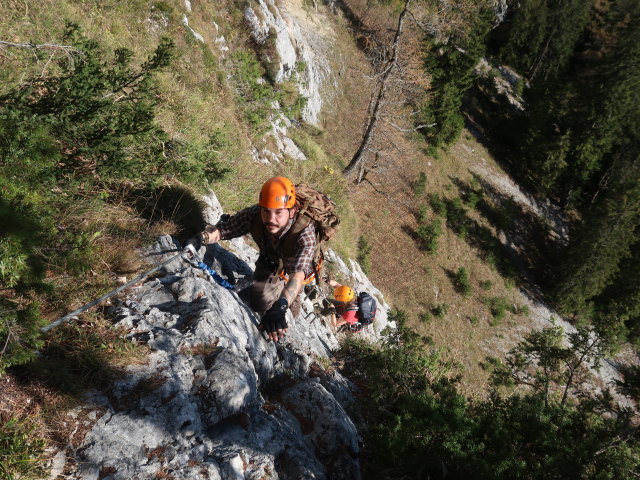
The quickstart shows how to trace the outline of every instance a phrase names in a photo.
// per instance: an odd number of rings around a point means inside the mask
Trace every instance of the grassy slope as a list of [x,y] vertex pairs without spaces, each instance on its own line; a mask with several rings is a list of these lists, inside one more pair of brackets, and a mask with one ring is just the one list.
[[[261,182],[275,174],[283,174],[319,186],[338,200],[344,228],[336,237],[335,246],[344,256],[355,255],[355,242],[348,232],[357,229],[356,215],[346,197],[346,182],[339,174],[343,162],[338,157],[327,155],[316,142],[324,133],[307,128],[294,133],[297,142],[312,160],[304,163],[285,162],[276,166],[265,166],[251,161],[249,143],[257,140],[255,131],[246,120],[242,105],[236,101],[236,87],[242,73],[233,54],[222,55],[213,42],[217,35],[224,35],[231,52],[252,52],[240,9],[234,1],[197,2],[188,17],[190,27],[206,38],[203,45],[181,24],[185,8],[183,1],[86,2],[46,1],[11,1],[0,4],[0,40],[17,43],[60,44],[66,20],[78,23],[88,37],[97,39],[106,52],[124,46],[134,52],[133,65],[140,64],[154,49],[162,35],[170,35],[177,47],[177,58],[159,78],[161,96],[156,120],[172,140],[198,147],[206,142],[209,135],[221,131],[230,142],[220,154],[222,162],[233,171],[225,180],[210,183],[227,211],[233,212],[254,201]],[[24,419],[37,430],[28,436],[44,437],[52,444],[65,445],[66,410],[79,400],[83,388],[101,387],[121,372],[122,363],[137,361],[145,353],[120,337],[99,311],[85,314],[81,320],[55,330],[46,340],[43,359],[12,371],[2,380],[12,387],[0,391],[0,425],[14,417]],[[61,210],[56,221],[63,230],[67,224],[101,234],[93,240],[93,264],[85,273],[72,275],[54,268],[47,272],[46,280],[54,289],[52,294],[40,295],[43,316],[51,321],[114,288],[120,275],[130,276],[145,269],[144,264],[133,252],[159,234],[175,234],[183,238],[188,232],[176,205],[164,205],[164,215],[156,192],[141,191],[134,194],[128,187],[108,192],[108,201],[96,201],[95,197],[76,198]],[[0,94],[28,77],[54,71],[56,59],[65,54],[61,48],[46,50],[52,55],[36,59],[31,48],[10,47],[0,50]],[[348,51],[339,53],[346,58],[358,57],[359,53],[347,40],[349,36],[345,27],[340,35]],[[151,205],[156,215],[141,215],[137,203]],[[164,183],[171,192],[176,179],[166,178]],[[203,194],[207,184],[191,186]],[[213,22],[221,26],[218,33]]]

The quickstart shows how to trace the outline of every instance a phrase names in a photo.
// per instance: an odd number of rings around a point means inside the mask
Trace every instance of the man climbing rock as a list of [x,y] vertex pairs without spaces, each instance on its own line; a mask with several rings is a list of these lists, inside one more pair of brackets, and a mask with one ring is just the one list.
[[214,226],[207,226],[201,234],[203,244],[210,244],[248,234],[252,236],[260,251],[254,274],[254,280],[249,292],[249,303],[256,312],[262,313],[260,329],[266,331],[269,339],[277,341],[283,338],[287,330],[286,312],[289,307],[295,319],[300,312],[300,301],[299,294],[305,281],[313,277],[315,273],[314,257],[318,241],[316,236],[315,223],[308,217],[299,213],[299,206],[296,202],[296,189],[291,181],[284,177],[273,177],[264,183],[260,192],[258,204],[244,209]]
[[334,287],[333,294],[336,304],[330,309],[332,329],[336,330],[346,324],[350,327],[358,323],[357,308],[357,296],[352,288],[348,286],[340,284],[331,279],[328,283],[331,287]]
[[350,286],[342,285],[333,280],[329,280],[328,284],[334,288],[333,293],[335,301],[328,310],[331,315],[331,325],[334,330],[339,330],[344,324],[352,332],[359,332],[369,325],[373,323],[377,313],[377,304],[373,296],[366,292],[360,292],[358,295]]

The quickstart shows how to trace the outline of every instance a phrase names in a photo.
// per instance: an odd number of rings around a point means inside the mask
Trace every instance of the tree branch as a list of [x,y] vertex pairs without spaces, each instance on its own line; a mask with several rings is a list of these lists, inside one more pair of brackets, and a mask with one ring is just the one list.
[[13,47],[16,48],[22,48],[45,49],[57,49],[62,50],[68,53],[84,54],[84,52],[72,46],[68,45],[51,44],[51,43],[42,44],[24,43],[19,43],[3,41],[0,40],[0,47],[9,48]]
[[404,8],[399,17],[396,31],[393,42],[392,51],[392,56],[383,72],[381,79],[381,84],[376,97],[373,102],[373,108],[369,107],[371,112],[366,131],[361,143],[358,149],[350,162],[343,171],[344,176],[348,176],[361,169],[361,164],[364,158],[364,154],[371,140],[380,113],[380,109],[385,93],[389,76],[397,62],[398,52],[405,17],[408,11],[411,0],[406,0]]

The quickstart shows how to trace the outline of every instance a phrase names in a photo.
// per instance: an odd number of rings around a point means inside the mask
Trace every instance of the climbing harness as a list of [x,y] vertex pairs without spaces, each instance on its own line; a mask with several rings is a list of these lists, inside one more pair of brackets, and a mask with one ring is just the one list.
[[[324,260],[321,256],[317,265],[318,266],[314,265],[313,271],[307,276],[305,278],[302,283],[304,285],[308,285],[314,281],[318,275],[322,266]],[[278,276],[286,282],[290,281],[289,280],[289,276],[286,274],[284,269],[279,271]]]
[[152,269],[139,275],[130,281],[100,297],[88,303],[55,321],[41,328],[40,332],[47,332],[56,327],[72,319],[81,313],[113,296],[132,285],[146,278],[179,257],[186,261],[192,266],[203,270],[209,274],[216,282],[225,288],[232,289],[233,287],[228,281],[223,278],[214,270],[201,261],[193,245],[189,244],[179,253],[158,265]]

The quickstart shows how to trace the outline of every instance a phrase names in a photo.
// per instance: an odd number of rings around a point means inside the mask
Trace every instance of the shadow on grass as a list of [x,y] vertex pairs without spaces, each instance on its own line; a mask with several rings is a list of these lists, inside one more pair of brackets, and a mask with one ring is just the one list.
[[549,225],[531,210],[518,204],[509,196],[495,189],[495,187],[478,175],[473,174],[474,181],[479,187],[475,189],[470,185],[457,179],[452,179],[460,191],[480,195],[480,199],[475,205],[475,210],[498,232],[498,236],[489,229],[470,218],[467,212],[448,204],[446,209],[453,208],[454,212],[450,226],[457,233],[465,233],[468,243],[482,251],[486,261],[494,266],[502,275],[516,280],[520,287],[526,287],[527,292],[539,299],[542,293],[535,285],[540,284],[543,288],[550,275],[550,266],[557,254],[557,248],[550,233]]
[[40,350],[37,358],[25,364],[11,369],[17,380],[24,384],[39,383],[66,395],[78,397],[85,391],[93,389],[105,389],[112,381],[126,374],[124,368],[116,365],[114,360],[130,356],[135,346],[128,340],[121,338],[116,330],[108,327],[95,328],[92,322],[75,321],[56,328],[47,334],[44,347]]
[[131,202],[137,213],[151,224],[163,222],[172,222],[177,226],[179,235],[185,239],[195,235],[203,230],[206,224],[203,214],[203,210],[206,206],[201,200],[195,197],[192,192],[182,186],[162,186],[154,189],[136,189],[129,193]]
[[471,293],[471,288],[469,284],[468,278],[468,274],[466,274],[466,270],[464,270],[465,274],[465,278],[461,276],[461,271],[464,267],[457,271],[454,271],[443,267],[443,271],[451,283],[455,291],[460,295],[464,297],[468,297]]
[[526,165],[523,166],[521,155],[517,150],[526,143],[527,121],[527,115],[510,104],[506,96],[496,95],[490,79],[480,79],[468,92],[465,98],[463,115],[466,129],[470,132],[478,143],[482,145],[510,176],[533,191],[538,187],[530,175],[526,173]]
[[[439,213],[445,218],[447,227],[471,246],[478,250],[482,258],[504,277],[516,283],[534,298],[541,299],[543,293],[537,285],[546,286],[545,282],[550,276],[550,268],[556,255],[557,249],[551,235],[549,226],[533,212],[519,205],[509,196],[498,190],[480,176],[473,174],[474,180],[470,183],[464,182],[457,178],[450,179],[458,189],[461,196],[453,199],[433,195],[428,199],[432,212]],[[415,229],[406,226],[402,229],[425,251],[425,242]],[[490,225],[487,226],[470,216],[470,211],[475,211]],[[455,272],[446,272],[451,281],[455,284]],[[416,210],[412,213],[418,219],[425,215]]]

